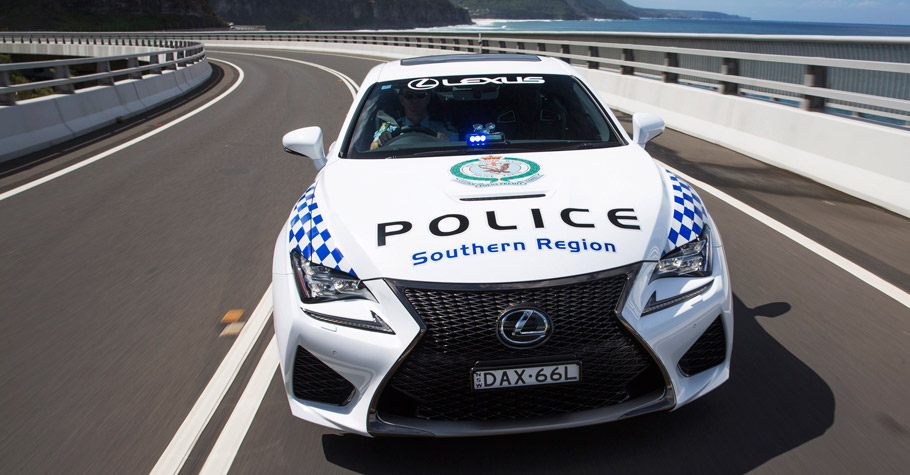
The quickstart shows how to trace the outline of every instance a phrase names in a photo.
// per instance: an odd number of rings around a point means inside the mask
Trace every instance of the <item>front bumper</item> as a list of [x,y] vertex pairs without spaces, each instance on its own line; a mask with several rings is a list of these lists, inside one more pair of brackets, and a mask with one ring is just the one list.
[[[378,301],[352,300],[306,305],[301,303],[288,266],[287,273],[276,272],[273,276],[274,316],[283,378],[291,409],[295,416],[330,428],[366,435],[456,436],[504,434],[572,427],[610,421],[650,412],[677,408],[709,392],[728,378],[732,345],[732,307],[728,273],[722,247],[716,247],[714,275],[702,278],[667,278],[649,281],[656,263],[647,262],[597,275],[629,275],[615,313],[610,308],[610,315],[634,341],[659,371],[659,381],[615,404],[543,416],[502,420],[445,420],[416,417],[385,409],[383,398],[393,377],[424,337],[426,326],[401,291],[403,284],[376,279],[364,282]],[[350,392],[318,402],[295,396],[295,360],[300,348],[349,383]],[[680,367],[680,361],[711,325],[717,331],[719,321],[723,336],[723,362],[689,376]],[[367,320],[375,313],[394,330],[394,334],[381,333],[327,323],[310,317],[304,311]],[[707,289],[699,295],[672,307],[641,317],[642,308],[654,292],[661,299],[707,285]],[[516,288],[553,286],[553,281],[507,285]],[[276,270],[281,259],[286,263],[287,257],[276,252]],[[464,382],[469,387],[469,374],[465,371]],[[574,279],[590,280],[591,275]],[[568,279],[558,279],[557,283],[564,284]]]

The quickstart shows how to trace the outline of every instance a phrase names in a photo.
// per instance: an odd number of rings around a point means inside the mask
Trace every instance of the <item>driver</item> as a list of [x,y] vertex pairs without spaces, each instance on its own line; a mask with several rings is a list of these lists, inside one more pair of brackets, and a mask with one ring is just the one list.
[[430,93],[426,91],[417,91],[406,88],[402,88],[399,92],[398,99],[404,111],[404,116],[396,120],[391,120],[385,123],[377,132],[371,145],[370,150],[380,147],[393,137],[391,132],[398,128],[402,129],[400,133],[406,132],[408,127],[419,127],[435,132],[437,139],[448,141],[458,139],[458,133],[450,124],[429,116],[428,108],[431,98]]

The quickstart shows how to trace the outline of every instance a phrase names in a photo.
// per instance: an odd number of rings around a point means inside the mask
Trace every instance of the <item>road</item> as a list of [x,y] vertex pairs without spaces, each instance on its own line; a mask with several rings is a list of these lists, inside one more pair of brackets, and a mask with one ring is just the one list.
[[[0,322],[0,473],[147,473],[155,467],[238,337],[221,335],[228,310],[242,309],[247,322],[269,286],[272,248],[284,219],[316,174],[309,160],[284,153],[279,142],[286,131],[309,125],[322,125],[328,144],[336,135],[352,100],[350,90],[339,77],[304,63],[265,57],[276,56],[323,65],[360,81],[377,59],[284,51],[210,49],[216,75],[201,91],[143,116],[0,167],[0,193],[9,192],[151,132],[155,134],[88,165],[0,200]],[[843,269],[756,218],[766,215],[892,285],[892,295],[910,292],[910,220],[730,151],[670,130],[648,145],[655,158],[711,187],[699,190],[722,234],[732,275],[736,323],[731,379],[717,391],[679,410],[585,428],[515,436],[468,439],[373,439],[336,433],[291,417],[278,373],[274,371],[230,466],[230,473],[458,473],[468,471],[517,473],[698,472],[727,473],[906,473],[910,458],[910,310],[875,284]],[[269,323],[254,336],[249,353],[188,452],[180,473],[198,473],[223,432],[274,332]],[[222,99],[174,126],[167,126],[223,94]],[[750,207],[748,213],[732,205],[731,198]]]

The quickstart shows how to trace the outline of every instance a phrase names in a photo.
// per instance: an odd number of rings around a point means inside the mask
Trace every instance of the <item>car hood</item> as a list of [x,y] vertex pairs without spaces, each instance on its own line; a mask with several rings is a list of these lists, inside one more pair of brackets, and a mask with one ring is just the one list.
[[295,208],[290,225],[290,246],[297,246],[315,262],[352,273],[364,280],[378,278],[451,283],[518,282],[578,275],[660,258],[667,251],[673,196],[666,173],[637,145],[584,151],[369,160],[340,159],[329,163]]

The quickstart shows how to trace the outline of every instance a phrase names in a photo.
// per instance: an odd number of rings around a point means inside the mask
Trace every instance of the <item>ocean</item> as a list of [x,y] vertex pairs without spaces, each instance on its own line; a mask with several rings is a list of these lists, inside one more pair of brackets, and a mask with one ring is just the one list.
[[666,19],[566,21],[556,20],[510,20],[476,19],[474,25],[466,25],[434,28],[421,30],[438,31],[577,31],[677,33],[718,34],[789,35],[856,36],[910,37],[910,25],[880,25],[748,20],[670,20]]

